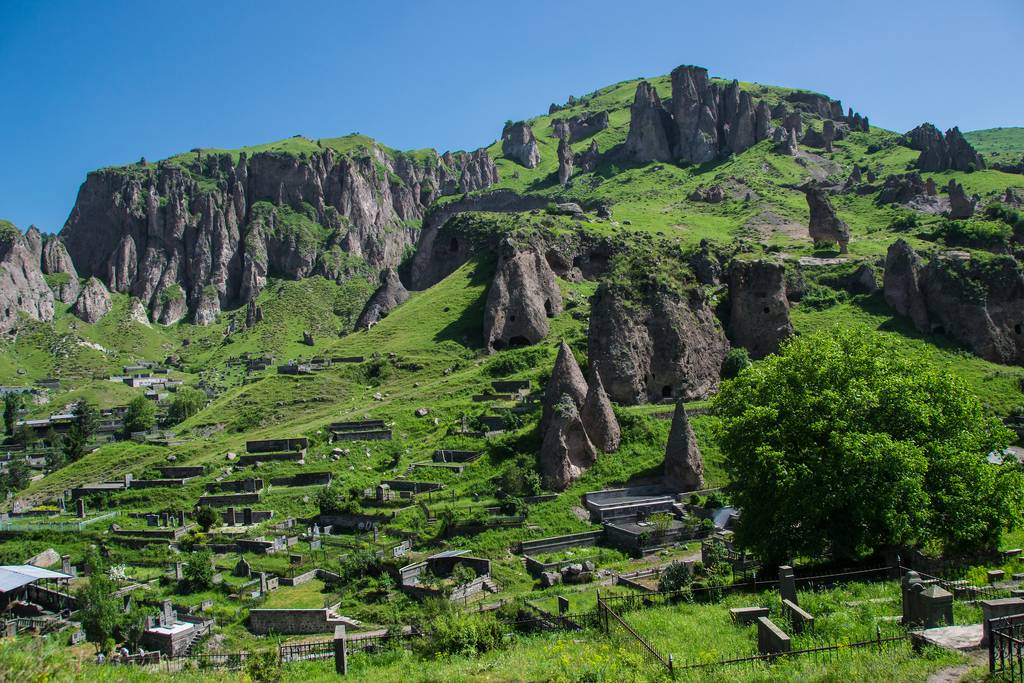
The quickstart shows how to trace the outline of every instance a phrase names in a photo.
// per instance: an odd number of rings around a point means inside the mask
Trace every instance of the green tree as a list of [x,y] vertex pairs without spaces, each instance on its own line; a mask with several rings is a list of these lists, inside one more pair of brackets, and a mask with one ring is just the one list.
[[94,571],[87,583],[77,594],[80,606],[78,617],[87,640],[99,651],[113,638],[115,631],[122,623],[122,614],[120,601],[114,594],[117,586],[103,573]]
[[156,407],[155,402],[141,395],[132,399],[129,403],[123,421],[123,433],[126,438],[135,432],[147,431],[156,424]]
[[6,495],[8,492],[15,493],[27,487],[31,480],[31,472],[27,465],[23,459],[13,460],[7,465],[6,472],[0,477],[0,495]]
[[221,519],[216,510],[210,506],[200,506],[196,512],[195,519],[197,523],[204,532],[208,532],[210,528],[214,526]]
[[196,414],[205,407],[207,399],[205,393],[196,389],[189,387],[182,387],[177,390],[168,410],[168,418],[171,423],[176,424],[185,420]]
[[723,379],[730,379],[735,377],[752,364],[748,353],[746,349],[741,347],[736,347],[728,351],[723,361],[721,373]]
[[72,413],[74,417],[72,423],[63,440],[62,447],[68,462],[74,462],[78,460],[86,453],[88,441],[95,432],[98,417],[95,407],[89,402],[83,399],[75,403]]
[[13,436],[15,432],[15,425],[19,412],[23,406],[23,397],[19,394],[13,393],[9,393],[4,395],[4,411],[3,415],[5,431],[8,435]]
[[205,590],[213,586],[213,576],[214,572],[212,562],[213,556],[210,550],[201,550],[191,554],[188,561],[184,564],[183,571],[184,577],[191,591]]
[[1021,508],[1021,472],[1016,465],[994,466],[986,462],[987,453],[1005,448],[1011,436],[998,419],[984,414],[980,403],[961,379],[909,356],[864,328],[806,334],[787,343],[779,352],[724,384],[713,405],[720,418],[719,443],[730,482],[727,491],[742,513],[736,532],[738,543],[757,552],[767,566],[797,556],[855,559],[880,548],[909,543],[937,543],[949,550],[967,552],[995,546],[1002,529],[1012,525]]

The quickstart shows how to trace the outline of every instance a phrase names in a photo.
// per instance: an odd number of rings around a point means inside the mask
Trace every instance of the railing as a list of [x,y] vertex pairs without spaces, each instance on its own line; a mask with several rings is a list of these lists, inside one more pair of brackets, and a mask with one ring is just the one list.
[[988,645],[990,674],[994,677],[998,677],[1024,683],[1024,615],[1016,615],[999,618],[990,619],[988,623],[990,635]]
[[119,511],[112,511],[76,522],[23,522],[19,520],[9,520],[5,522],[0,522],[0,531],[18,532],[47,531],[57,532],[66,531],[80,531],[93,524],[120,515]]
[[201,654],[191,654],[185,657],[165,658],[161,661],[162,668],[170,672],[179,671],[193,667],[200,670],[214,669],[239,670],[243,668],[247,659],[252,655],[248,652],[238,652],[236,653]]
[[633,644],[642,655],[654,664],[664,666],[671,677],[674,672],[672,655],[662,655],[645,639],[641,636],[598,596],[597,601],[597,610],[601,627],[606,635],[611,635],[612,626],[616,627],[616,633],[622,633],[625,640]]
[[934,583],[953,594],[954,599],[970,601],[999,599],[1011,597],[1011,588],[1007,587],[984,586],[968,585],[964,579],[953,580],[932,575],[916,570],[901,566],[901,572],[915,571],[923,580]]
[[288,662],[327,659],[334,657],[334,645],[332,640],[323,640],[300,643],[280,645],[278,650],[279,660],[283,663]]

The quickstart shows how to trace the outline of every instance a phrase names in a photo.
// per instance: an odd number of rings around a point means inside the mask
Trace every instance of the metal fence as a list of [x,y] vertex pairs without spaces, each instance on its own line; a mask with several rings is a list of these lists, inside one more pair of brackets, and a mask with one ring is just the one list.
[[638,652],[647,660],[653,664],[665,667],[669,674],[673,676],[673,662],[672,655],[662,655],[645,639],[639,634],[598,596],[597,603],[598,620],[604,633],[610,636],[613,632]]
[[990,633],[988,648],[990,674],[994,677],[1024,683],[1024,614],[993,619],[988,622]]
[[915,571],[923,580],[934,583],[953,594],[954,599],[967,601],[988,600],[1007,598],[1012,596],[1011,587],[1000,587],[989,585],[984,586],[970,585],[965,579],[953,579],[931,575],[917,570],[911,570],[905,567],[901,567],[901,571]]
[[279,661],[283,663],[287,662],[329,659],[334,657],[334,645],[333,640],[323,640],[280,645],[278,649]]

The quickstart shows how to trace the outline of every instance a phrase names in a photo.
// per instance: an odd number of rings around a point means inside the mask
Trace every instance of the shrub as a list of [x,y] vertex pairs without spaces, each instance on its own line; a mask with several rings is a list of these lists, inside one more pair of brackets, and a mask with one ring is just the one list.
[[687,589],[691,586],[693,579],[691,568],[684,563],[678,561],[674,561],[665,567],[659,579],[658,588],[661,591],[673,591]]
[[212,560],[213,556],[210,550],[200,550],[192,553],[182,569],[188,588],[192,591],[206,590],[213,585],[213,576],[214,572]]
[[747,349],[740,347],[735,347],[728,351],[723,361],[721,373],[723,379],[730,379],[736,376],[752,364]]
[[174,397],[168,410],[168,418],[171,423],[174,424],[184,421],[196,414],[205,407],[207,399],[206,394],[199,390],[188,387],[183,387],[178,389]]
[[504,627],[490,614],[469,614],[450,612],[433,619],[429,624],[428,633],[421,646],[427,655],[475,655],[499,648],[504,642]]
[[143,396],[137,396],[129,402],[123,421],[123,432],[126,437],[135,432],[142,432],[150,429],[156,424],[156,407],[155,402]]
[[195,517],[196,522],[204,532],[206,532],[219,521],[220,517],[216,510],[210,506],[203,506],[197,509]]

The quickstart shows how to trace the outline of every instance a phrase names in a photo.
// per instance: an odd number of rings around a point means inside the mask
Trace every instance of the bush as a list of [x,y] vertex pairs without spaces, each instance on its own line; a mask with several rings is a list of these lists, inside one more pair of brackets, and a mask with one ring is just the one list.
[[216,510],[210,506],[203,506],[197,509],[195,517],[196,522],[204,532],[208,532],[211,527],[215,525],[219,521],[220,517]]
[[809,285],[801,300],[801,304],[815,310],[823,310],[848,300],[848,296],[847,292],[837,290],[815,283]]
[[504,642],[504,627],[490,614],[469,614],[450,612],[431,620],[427,630],[428,634],[421,645],[426,655],[475,655],[499,648]]
[[168,410],[168,419],[173,425],[188,419],[199,412],[205,407],[207,399],[206,394],[196,389],[188,387],[180,387],[175,395]]
[[183,568],[183,574],[189,590],[194,592],[209,589],[213,584],[213,556],[210,550],[200,550],[192,553]]
[[728,351],[723,361],[721,372],[723,379],[730,379],[736,376],[752,364],[747,349],[740,347],[735,347]]
[[123,433],[126,438],[133,433],[148,431],[156,424],[156,407],[155,402],[143,396],[137,396],[129,402],[123,421]]
[[693,579],[691,568],[684,563],[678,561],[674,561],[665,567],[659,579],[658,587],[659,591],[673,591],[687,589],[691,586]]

